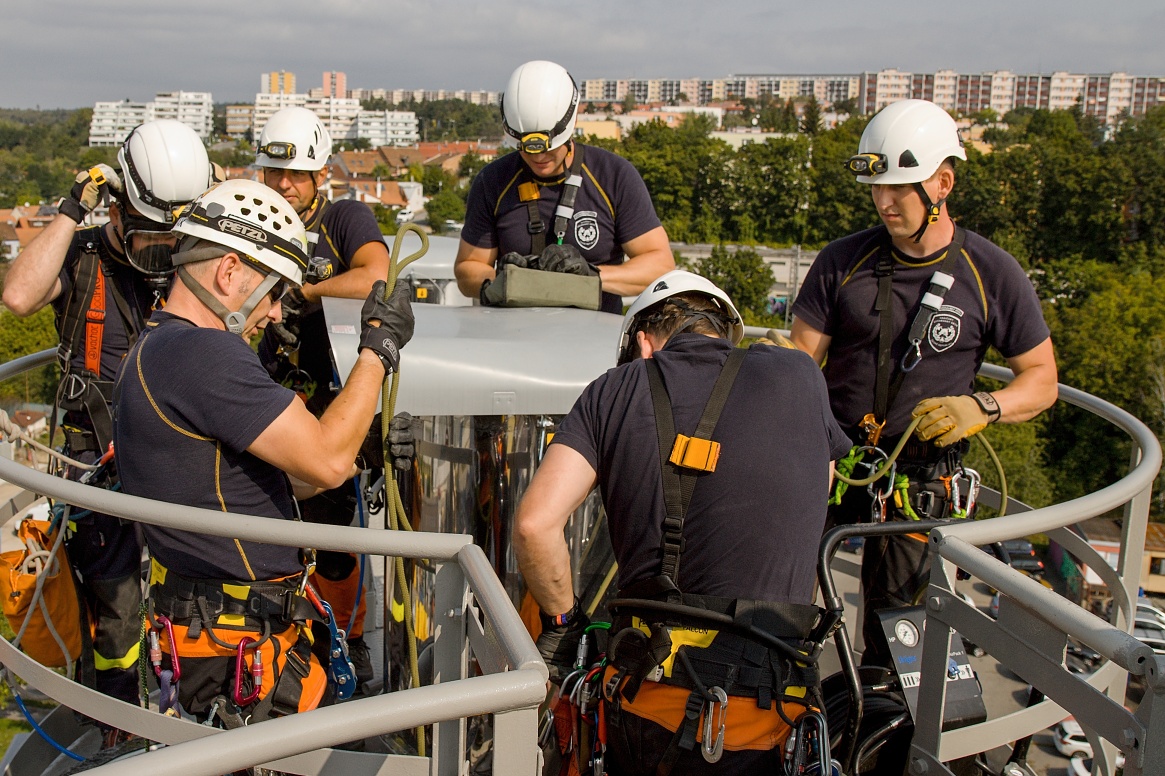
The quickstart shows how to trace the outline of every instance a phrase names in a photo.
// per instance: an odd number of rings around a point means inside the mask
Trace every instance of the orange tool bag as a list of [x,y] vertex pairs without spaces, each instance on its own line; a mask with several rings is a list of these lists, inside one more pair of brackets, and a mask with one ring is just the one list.
[[[0,554],[0,593],[3,613],[16,633],[23,633],[17,645],[28,655],[46,667],[63,667],[80,655],[82,646],[79,605],[72,572],[57,533],[52,532],[50,522],[26,519],[19,525],[18,536],[24,547]],[[39,577],[43,577],[40,595],[36,595]]]

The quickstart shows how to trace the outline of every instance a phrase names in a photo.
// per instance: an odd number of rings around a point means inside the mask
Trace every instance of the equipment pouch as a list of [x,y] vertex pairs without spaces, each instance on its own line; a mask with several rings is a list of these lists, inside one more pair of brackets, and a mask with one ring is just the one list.
[[677,434],[669,459],[671,463],[684,468],[707,472],[715,471],[720,453],[720,442]]
[[586,276],[526,269],[508,265],[499,271],[491,286],[501,285],[502,301],[496,306],[507,307],[573,307],[591,310],[600,310],[602,299],[601,283],[598,276]]
[[[26,519],[20,525],[19,536],[24,548],[0,554],[0,596],[3,612],[13,629],[19,632],[26,619],[31,618],[19,645],[24,652],[46,667],[60,667],[77,658],[81,652],[80,611],[71,569],[62,546],[52,552],[56,536],[49,522]],[[40,599],[32,609],[38,574],[45,576]]]

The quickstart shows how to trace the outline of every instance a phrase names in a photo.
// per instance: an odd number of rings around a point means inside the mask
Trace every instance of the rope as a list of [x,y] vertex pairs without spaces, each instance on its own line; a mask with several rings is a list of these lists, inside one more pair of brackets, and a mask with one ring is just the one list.
[[[395,406],[399,388],[399,369],[390,376],[386,376],[382,389],[381,435],[385,468],[386,505],[390,530],[413,530],[405,514],[395,477],[389,475],[392,460],[388,440],[391,422],[395,414]],[[401,269],[424,255],[429,247],[428,236],[414,224],[407,224],[397,232],[391,252],[389,273],[385,289],[385,300],[392,293]],[[396,556],[393,560],[396,580],[401,592],[411,686],[420,687],[420,677],[412,596],[406,579],[404,559]],[[409,232],[415,232],[421,240],[421,248],[402,260],[400,256],[404,236]],[[416,728],[418,756],[426,757],[425,729],[423,725]],[[389,687],[386,675],[384,688]]]
[[23,431],[9,416],[5,411],[0,410],[0,432],[6,441],[10,442],[19,440],[45,453],[55,459],[84,471],[91,471],[100,467],[101,463],[86,464],[65,455],[39,442]]

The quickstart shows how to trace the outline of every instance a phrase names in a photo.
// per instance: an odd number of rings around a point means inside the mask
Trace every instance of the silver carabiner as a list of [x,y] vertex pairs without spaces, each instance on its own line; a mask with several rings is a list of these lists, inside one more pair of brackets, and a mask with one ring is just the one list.
[[[716,763],[722,757],[726,722],[726,712],[728,697],[725,691],[719,687],[711,687],[708,691],[716,700],[705,701],[702,751],[703,758],[709,763]],[[714,722],[714,715],[718,708],[719,709],[716,722]],[[713,740],[714,729],[717,734]]]
[[912,350],[908,350],[903,356],[900,364],[902,371],[907,373],[913,370],[922,360],[921,347],[921,340],[916,339],[911,341]]

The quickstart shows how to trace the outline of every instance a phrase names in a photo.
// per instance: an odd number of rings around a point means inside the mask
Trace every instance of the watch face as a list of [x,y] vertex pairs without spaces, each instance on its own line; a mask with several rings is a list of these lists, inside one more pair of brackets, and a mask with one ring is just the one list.
[[896,622],[894,628],[894,632],[897,638],[902,645],[909,648],[915,647],[918,643],[919,639],[919,633],[917,627],[909,620],[903,619]]

